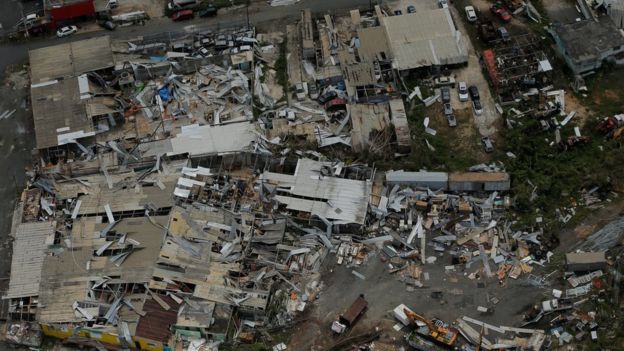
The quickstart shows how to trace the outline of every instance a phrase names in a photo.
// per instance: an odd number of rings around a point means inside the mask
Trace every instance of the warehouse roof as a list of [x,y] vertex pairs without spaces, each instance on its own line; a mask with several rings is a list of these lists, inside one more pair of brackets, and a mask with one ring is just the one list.
[[41,84],[32,84],[31,89],[33,115],[37,148],[42,149],[67,143],[72,140],[95,135],[93,124],[91,119],[87,117],[85,106],[80,97],[78,77],[61,80],[56,80]]
[[108,68],[114,66],[114,61],[111,46],[110,36],[101,36],[93,38],[51,46],[32,50],[29,53],[32,85],[61,78],[72,77],[89,72]]
[[[389,47],[395,68],[405,70],[436,65],[442,65],[457,64],[467,62],[468,57],[466,45],[461,33],[456,29],[448,9],[436,9],[397,16],[381,17],[380,22],[385,31],[386,40]],[[372,51],[374,47],[385,46],[382,42],[377,42],[362,44],[366,51]],[[362,41],[366,41],[367,36],[379,37],[378,31],[362,31],[366,34]]]

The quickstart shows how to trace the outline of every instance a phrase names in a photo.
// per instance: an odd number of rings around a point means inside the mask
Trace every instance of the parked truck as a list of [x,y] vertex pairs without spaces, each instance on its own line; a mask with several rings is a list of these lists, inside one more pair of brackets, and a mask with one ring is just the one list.
[[489,44],[494,41],[498,39],[498,37],[496,29],[493,24],[492,21],[487,20],[480,22],[478,27],[479,29],[479,35],[481,39],[484,43]]
[[353,327],[361,315],[363,315],[367,308],[368,302],[364,299],[364,295],[360,294],[347,310],[339,316],[338,320],[334,321],[331,328],[335,333],[340,334],[344,333],[347,329]]

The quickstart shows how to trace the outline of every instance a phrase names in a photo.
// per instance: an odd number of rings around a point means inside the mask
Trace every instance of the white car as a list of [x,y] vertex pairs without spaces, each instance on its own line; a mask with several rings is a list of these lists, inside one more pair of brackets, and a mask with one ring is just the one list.
[[468,101],[469,97],[466,82],[462,81],[461,80],[458,84],[458,92],[459,100],[462,102]]
[[438,0],[438,4],[440,8],[448,8],[448,0]]
[[72,25],[73,26],[68,26],[60,28],[57,32],[57,37],[61,38],[69,36],[77,32],[77,27]]
[[477,17],[476,12],[473,6],[466,6],[465,8],[465,12],[467,19],[469,22],[473,22],[477,21]]
[[483,108],[481,104],[480,100],[473,100],[473,108],[475,115],[479,116],[482,115],[483,111]]

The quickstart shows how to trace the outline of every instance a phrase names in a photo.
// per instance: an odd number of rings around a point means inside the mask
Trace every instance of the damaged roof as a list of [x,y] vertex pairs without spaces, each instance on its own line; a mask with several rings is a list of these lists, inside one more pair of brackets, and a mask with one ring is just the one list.
[[41,84],[31,86],[31,94],[35,133],[37,148],[42,149],[65,144],[71,140],[96,135],[91,118],[86,117],[85,100],[80,98],[78,77],[61,80],[56,80]]
[[168,341],[171,331],[171,327],[176,324],[179,306],[173,298],[167,296],[158,296],[161,300],[171,307],[168,310],[164,308],[153,298],[148,298],[143,305],[143,311],[147,314],[140,318],[136,329],[135,336],[165,343]]
[[11,264],[11,274],[9,288],[5,296],[7,298],[14,298],[39,295],[38,294],[46,248],[54,243],[54,237],[56,222],[38,222],[22,223],[17,226],[15,234],[15,240],[13,244],[13,254]]
[[192,156],[212,155],[247,151],[251,151],[251,144],[256,141],[257,136],[254,124],[247,122],[240,122],[220,125],[191,125],[173,138],[143,144],[138,148],[144,152],[143,157],[155,156],[159,154],[166,154],[169,156],[185,154]]
[[319,217],[344,223],[354,223],[361,224],[365,222],[372,185],[370,181],[353,180],[321,175],[321,168],[333,166],[331,162],[321,162],[303,158],[298,161],[294,175],[266,172],[262,174],[260,179],[264,182],[276,185],[277,189],[274,199],[278,202],[286,205],[289,210],[308,212]]
[[117,265],[111,261],[116,249],[112,250],[114,243],[98,257],[96,251],[104,246],[108,241],[104,238],[100,238],[99,233],[108,225],[101,222],[101,217],[81,217],[73,223],[71,239],[64,243],[66,247],[69,242],[70,248],[65,247],[63,251],[53,256],[46,256],[44,264],[43,275],[47,278],[41,282],[39,298],[43,307],[38,310],[39,320],[44,323],[80,322],[83,318],[75,315],[72,305],[75,301],[89,301],[89,282],[100,280],[103,276],[116,277],[107,283],[121,282],[138,283],[145,283],[150,282],[162,242],[164,229],[168,216],[131,218],[119,220],[113,229],[118,233],[126,233],[126,241],[133,240],[139,243],[121,264]]

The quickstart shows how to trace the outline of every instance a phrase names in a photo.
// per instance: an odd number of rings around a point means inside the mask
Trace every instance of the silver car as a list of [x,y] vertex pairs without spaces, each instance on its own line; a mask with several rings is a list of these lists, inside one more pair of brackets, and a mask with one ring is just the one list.
[[459,100],[462,102],[468,101],[469,97],[467,86],[466,82],[462,81],[461,80],[458,84],[458,92]]
[[483,108],[481,104],[480,100],[473,100],[473,109],[475,114],[477,115],[481,115],[483,112]]

